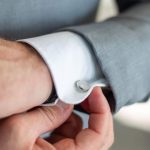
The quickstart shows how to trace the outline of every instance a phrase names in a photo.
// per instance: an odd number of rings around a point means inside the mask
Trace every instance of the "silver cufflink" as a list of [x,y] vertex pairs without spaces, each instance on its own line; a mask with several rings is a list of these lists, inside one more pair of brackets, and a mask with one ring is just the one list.
[[81,80],[79,80],[75,82],[75,84],[78,90],[80,90],[82,92],[86,92],[90,89],[90,85],[87,81]]

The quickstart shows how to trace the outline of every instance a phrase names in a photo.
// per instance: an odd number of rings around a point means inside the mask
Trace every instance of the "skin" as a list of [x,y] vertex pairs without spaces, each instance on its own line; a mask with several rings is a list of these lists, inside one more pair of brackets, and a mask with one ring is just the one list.
[[[2,150],[12,150],[10,149],[19,150],[78,150],[105,150],[109,149],[113,142],[114,138],[113,131],[113,127],[112,116],[107,101],[102,92],[100,88],[95,88],[91,94],[88,98],[85,103],[82,104],[85,110],[89,112],[90,116],[89,117],[89,125],[87,129],[82,129],[82,122],[80,118],[76,115],[72,113],[73,106],[59,102],[56,106],[50,107],[43,107],[37,108],[29,112],[24,113],[7,118],[0,121],[0,144]],[[48,139],[44,139],[38,136],[42,135],[40,134],[54,130],[52,134]]]
[[[106,99],[99,88],[93,90],[93,92],[85,102],[81,104],[84,109],[90,114],[89,125],[88,129],[82,129],[82,122],[80,118],[76,115],[72,114],[73,106],[69,105],[59,102],[56,106],[52,107],[39,107],[26,112],[30,109],[40,105],[48,98],[52,90],[53,85],[49,70],[43,60],[33,48],[25,44],[0,39],[0,109],[0,145],[2,150],[12,150],[10,149],[19,150],[57,150],[105,150],[109,148],[112,144],[113,140],[113,127],[112,118],[108,104]],[[46,140],[39,137],[42,133],[55,130],[50,138]]]
[[2,118],[28,110],[43,103],[49,96],[51,92],[52,88],[52,81],[49,70],[48,69],[46,65],[42,59],[34,49],[29,46],[28,45],[12,41],[8,41],[6,40],[0,39],[0,111],[0,118]]

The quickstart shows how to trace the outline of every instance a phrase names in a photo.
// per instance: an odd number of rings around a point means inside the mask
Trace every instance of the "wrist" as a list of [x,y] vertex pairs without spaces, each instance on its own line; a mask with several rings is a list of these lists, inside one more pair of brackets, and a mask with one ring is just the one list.
[[52,88],[52,81],[50,73],[48,68],[44,61],[42,59],[35,50],[31,47],[25,44],[20,43],[11,41],[0,40],[0,72],[1,70],[0,79],[0,118],[8,116],[13,114],[22,112],[34,107],[38,106],[45,102],[49,96],[51,92]]
[[[35,65],[35,68],[37,68],[37,73],[39,81],[41,85],[41,89],[43,89],[42,92],[44,89],[45,93],[45,97],[44,95],[43,99],[47,100],[51,94],[53,88],[53,84],[51,74],[48,67],[43,59],[39,54],[33,47],[28,44],[19,42],[17,42],[18,46],[20,45],[20,50],[24,51],[26,55],[29,55],[30,63],[31,67],[33,65]],[[33,77],[34,79],[34,76]]]

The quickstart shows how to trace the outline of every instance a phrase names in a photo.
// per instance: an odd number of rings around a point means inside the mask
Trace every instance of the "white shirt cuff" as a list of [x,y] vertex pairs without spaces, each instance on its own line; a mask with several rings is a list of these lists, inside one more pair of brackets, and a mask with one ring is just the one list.
[[96,86],[100,86],[102,87],[107,85],[107,83],[104,79],[104,77],[102,74],[95,57],[85,42],[80,36],[70,32],[57,32],[59,33],[55,33],[42,36],[38,37],[20,40],[21,41],[27,43],[37,50],[37,51],[42,57],[45,61],[51,73],[56,91],[59,99],[63,101],[64,102],[71,104],[77,104],[81,102],[86,99],[91,92],[94,87]]

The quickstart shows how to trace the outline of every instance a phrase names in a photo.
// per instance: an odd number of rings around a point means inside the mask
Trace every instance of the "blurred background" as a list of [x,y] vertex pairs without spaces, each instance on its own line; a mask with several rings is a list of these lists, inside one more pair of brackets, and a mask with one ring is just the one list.
[[[150,150],[150,101],[146,102],[148,103],[137,104],[130,106],[124,108],[120,110],[120,112],[115,115],[114,118],[115,141],[115,142],[113,146],[110,150]],[[118,13],[117,4],[116,6],[115,0],[101,0],[99,9],[96,20],[98,21],[102,21],[110,17],[117,15]],[[87,127],[87,124],[88,116],[80,113],[84,121],[84,126]]]

